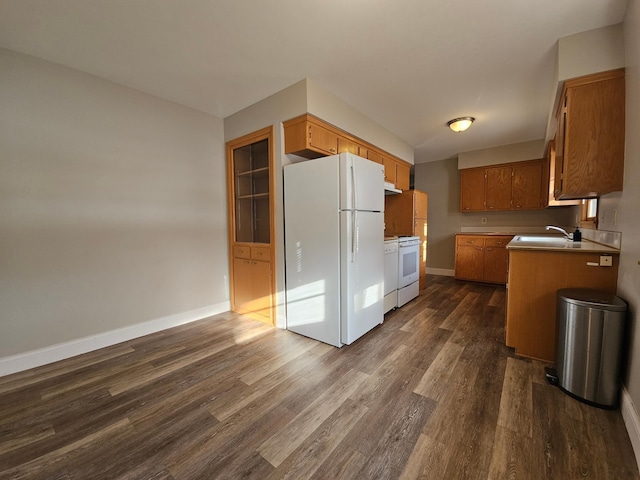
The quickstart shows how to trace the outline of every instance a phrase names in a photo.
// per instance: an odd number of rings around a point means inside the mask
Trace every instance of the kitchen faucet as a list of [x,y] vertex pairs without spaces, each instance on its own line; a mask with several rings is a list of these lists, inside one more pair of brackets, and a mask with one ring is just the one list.
[[573,239],[572,234],[567,233],[567,231],[562,228],[556,226],[548,225],[545,228],[545,230],[552,230],[550,229],[556,230],[564,234],[564,235],[567,239],[571,240]]

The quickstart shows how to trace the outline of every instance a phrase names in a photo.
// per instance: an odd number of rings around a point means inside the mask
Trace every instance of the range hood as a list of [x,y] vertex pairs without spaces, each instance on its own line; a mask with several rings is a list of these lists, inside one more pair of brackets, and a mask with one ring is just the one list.
[[384,185],[385,195],[395,194],[399,194],[403,192],[401,190],[396,188],[394,184],[390,182],[384,182]]

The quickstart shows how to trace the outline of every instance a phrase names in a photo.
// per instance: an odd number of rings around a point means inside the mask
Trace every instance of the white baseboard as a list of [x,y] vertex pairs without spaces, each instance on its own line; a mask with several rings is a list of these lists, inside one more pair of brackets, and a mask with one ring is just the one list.
[[226,301],[217,304],[152,320],[106,332],[53,345],[39,349],[6,357],[0,358],[0,377],[58,361],[136,338],[170,328],[202,319],[225,312],[230,311],[230,302]]
[[622,389],[621,402],[621,411],[623,418],[634,452],[638,467],[640,470],[640,418],[634,405],[630,395],[624,386]]
[[454,270],[452,269],[432,268],[428,267],[426,269],[426,273],[428,274],[453,277],[454,275]]

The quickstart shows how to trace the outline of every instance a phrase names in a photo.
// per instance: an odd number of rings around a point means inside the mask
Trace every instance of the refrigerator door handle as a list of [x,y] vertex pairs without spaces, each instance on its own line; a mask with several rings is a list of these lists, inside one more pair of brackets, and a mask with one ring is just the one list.
[[357,202],[357,187],[355,169],[353,159],[351,161],[351,179],[352,187],[351,191],[352,197],[352,203],[351,208],[355,210],[357,209],[356,200]]
[[356,258],[356,247],[357,225],[358,225],[357,218],[357,211],[353,211],[351,216],[352,220],[352,230],[351,235],[352,233],[351,244],[351,262],[355,264]]

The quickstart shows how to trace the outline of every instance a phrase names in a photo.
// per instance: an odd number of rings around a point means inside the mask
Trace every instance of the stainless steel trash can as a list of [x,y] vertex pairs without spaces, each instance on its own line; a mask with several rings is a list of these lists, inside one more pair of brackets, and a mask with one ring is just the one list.
[[618,403],[622,346],[627,306],[626,302],[613,294],[587,289],[563,289],[557,291],[557,326],[556,365],[558,385],[570,395],[595,406],[614,409]]

